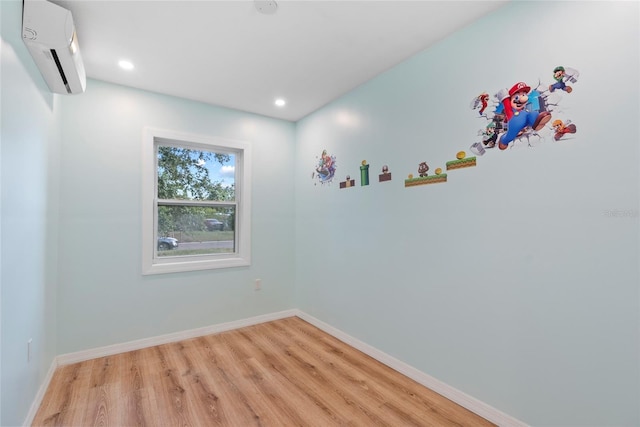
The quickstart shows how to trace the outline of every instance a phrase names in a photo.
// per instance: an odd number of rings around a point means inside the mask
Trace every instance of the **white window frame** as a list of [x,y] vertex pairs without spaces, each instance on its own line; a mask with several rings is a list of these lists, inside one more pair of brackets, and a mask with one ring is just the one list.
[[[247,266],[251,264],[251,146],[247,142],[217,137],[202,136],[154,128],[144,128],[142,158],[142,275],[148,275]],[[235,234],[235,252],[206,255],[199,255],[172,257],[168,256],[159,257],[157,253],[157,214],[158,210],[157,187],[157,142],[167,145],[174,145],[186,148],[225,153],[233,153],[236,158],[235,177],[236,217]]]

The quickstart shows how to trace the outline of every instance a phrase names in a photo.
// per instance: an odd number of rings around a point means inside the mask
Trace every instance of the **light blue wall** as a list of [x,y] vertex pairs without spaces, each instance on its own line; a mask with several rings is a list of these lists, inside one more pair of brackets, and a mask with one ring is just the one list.
[[[0,425],[21,425],[56,353],[56,311],[58,192],[59,158],[60,143],[59,110],[55,97],[50,93],[21,40],[22,1],[1,1],[0,5],[1,25],[1,161],[1,272],[0,276],[1,298],[1,418]],[[33,338],[31,362],[27,362],[27,340]]]
[[[639,27],[638,2],[515,2],[363,85],[298,123],[296,143],[296,260],[297,304],[302,310],[515,417],[533,425],[639,425],[639,197]],[[523,80],[535,86],[539,77],[547,86],[555,65],[573,66],[583,73],[572,94],[562,94],[562,118],[574,121],[579,133],[562,141],[487,153],[474,168],[450,171],[447,183],[404,189],[403,180],[423,160],[431,165],[431,173],[471,145],[484,122],[469,107],[471,99],[482,91],[494,92]],[[337,179],[329,186],[315,185],[310,175],[323,148],[337,157]],[[371,185],[360,188],[358,167],[363,159],[371,165]],[[376,177],[383,163],[389,165],[394,181],[379,184]],[[338,189],[347,174],[357,179],[357,188]]]
[[[63,139],[61,157],[60,264],[58,349],[61,354],[170,333],[293,308],[294,248],[294,188],[292,176],[295,127],[293,123],[132,89],[89,79],[86,93],[80,96],[61,98]],[[252,266],[245,268],[150,276],[141,276],[141,194],[142,135],[145,126],[199,135],[223,137],[251,142],[253,155],[252,246]],[[253,291],[256,278],[262,279],[262,291]]]
[[[20,425],[55,355],[117,343],[298,307],[342,330],[507,413],[534,425],[639,425],[639,251],[638,10],[638,3],[517,2],[478,22],[348,94],[295,125],[285,122],[90,80],[85,95],[69,97],[52,97],[20,40],[21,1],[0,1],[2,45],[0,280],[1,371],[0,425]],[[253,264],[250,268],[141,277],[140,223],[141,142],[144,125],[253,142]],[[576,67],[583,73],[572,94],[562,96],[566,113],[578,126],[578,134],[570,140],[485,154],[475,168],[450,172],[447,184],[404,189],[401,180],[423,160],[436,169],[475,141],[480,122],[468,107],[471,96],[522,81],[549,80],[551,69],[560,64]],[[310,174],[323,148],[338,157],[338,179],[329,187],[314,186]],[[357,178],[361,160],[371,163],[371,186],[339,191],[338,182],[348,174]],[[375,177],[381,164],[389,164],[395,180],[380,185]],[[26,340],[34,338],[34,360],[26,363]],[[263,291],[253,291],[254,279],[263,279]]]

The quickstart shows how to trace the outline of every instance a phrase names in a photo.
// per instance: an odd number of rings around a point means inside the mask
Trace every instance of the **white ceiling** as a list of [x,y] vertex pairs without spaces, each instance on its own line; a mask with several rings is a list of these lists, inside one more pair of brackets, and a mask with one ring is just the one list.
[[[477,1],[311,1],[278,0],[275,14],[260,14],[251,0],[216,1],[157,0],[52,0],[72,12],[88,77],[124,85],[288,120],[296,121],[352,89],[491,11],[505,4],[507,0]],[[128,73],[116,65],[122,57],[131,60],[136,68]],[[287,105],[281,108],[274,106],[275,97],[287,99]]]

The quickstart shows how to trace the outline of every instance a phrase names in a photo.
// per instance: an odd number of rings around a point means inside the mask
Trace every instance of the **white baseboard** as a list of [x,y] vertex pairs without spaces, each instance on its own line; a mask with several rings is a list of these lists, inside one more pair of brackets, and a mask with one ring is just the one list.
[[294,309],[243,319],[174,333],[112,345],[71,353],[60,355],[56,358],[59,366],[71,364],[93,359],[155,346],[227,331],[289,317],[295,316],[299,311]]
[[58,366],[57,362],[57,358],[54,358],[44,379],[32,403],[23,425],[25,426],[31,426],[38,410],[40,406],[54,374]]
[[299,310],[295,315],[340,340],[370,356],[382,363],[432,390],[476,414],[502,427],[527,427],[527,424],[510,416],[471,396],[383,352],[345,333],[314,317]]

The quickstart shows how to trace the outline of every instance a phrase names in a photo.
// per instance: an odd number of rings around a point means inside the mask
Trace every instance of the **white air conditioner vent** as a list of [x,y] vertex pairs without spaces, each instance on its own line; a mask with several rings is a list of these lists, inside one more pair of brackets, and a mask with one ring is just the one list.
[[70,94],[83,93],[86,87],[86,75],[79,48],[73,19],[70,11],[45,0],[23,0],[23,40],[51,91],[55,93]]

